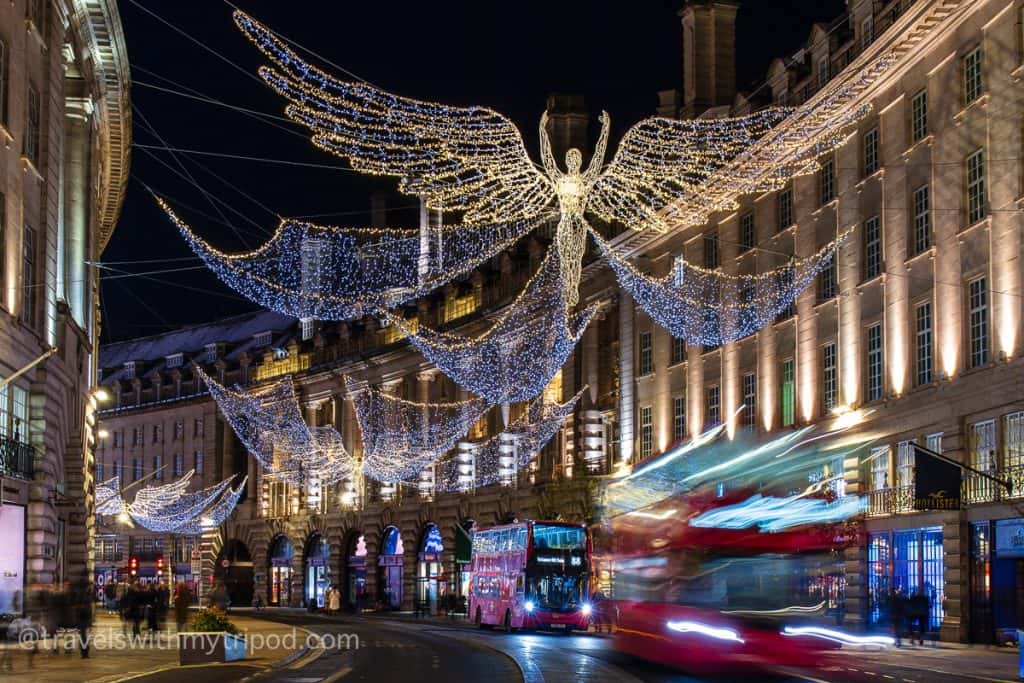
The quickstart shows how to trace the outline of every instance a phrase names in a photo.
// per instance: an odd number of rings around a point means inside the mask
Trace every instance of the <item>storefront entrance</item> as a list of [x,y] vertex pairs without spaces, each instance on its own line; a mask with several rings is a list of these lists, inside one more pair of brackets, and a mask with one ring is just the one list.
[[1016,641],[1016,631],[1024,622],[1024,518],[971,523],[971,591],[970,636],[972,643],[1000,644]]
[[437,526],[431,523],[426,526],[420,552],[418,556],[417,582],[418,586],[417,597],[420,608],[428,610],[430,614],[437,614],[439,603],[445,591],[442,563],[443,544],[440,532]]
[[897,591],[904,597],[911,597],[920,590],[928,597],[930,609],[928,630],[937,631],[943,618],[944,582],[943,539],[941,527],[926,528],[870,533],[868,544],[868,562],[869,622],[874,625],[889,627],[889,602]]
[[378,562],[379,574],[380,598],[383,609],[397,610],[401,608],[403,600],[403,577],[404,573],[403,560],[404,549],[399,531],[396,527],[391,526],[386,528],[382,536],[381,551]]
[[351,611],[355,612],[365,607],[366,595],[366,561],[367,551],[365,537],[361,534],[351,536],[348,546],[346,555],[347,559],[347,578],[345,590],[345,607]]
[[291,579],[293,552],[292,543],[285,536],[279,536],[272,542],[270,555],[268,604],[278,606],[291,606]]
[[305,571],[305,591],[304,602],[305,606],[320,609],[325,607],[326,590],[331,581],[331,572],[329,564],[330,554],[329,544],[321,534],[314,532],[307,541]]
[[[247,546],[238,539],[230,539],[219,553],[215,567],[215,579],[224,585],[232,605],[247,606],[252,604],[254,583],[253,566]],[[181,573],[183,577],[192,578],[191,570],[189,565],[182,564],[181,568],[182,572],[188,569],[188,574]]]

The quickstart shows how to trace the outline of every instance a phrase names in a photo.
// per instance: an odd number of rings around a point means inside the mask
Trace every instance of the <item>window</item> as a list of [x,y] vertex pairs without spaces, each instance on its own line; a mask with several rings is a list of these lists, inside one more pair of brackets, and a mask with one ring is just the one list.
[[836,344],[832,342],[822,346],[822,405],[823,413],[827,415],[838,404],[838,381]]
[[837,270],[835,252],[834,252],[827,263],[821,271],[819,278],[819,289],[818,294],[819,302],[829,301],[837,296]]
[[743,415],[743,422],[744,426],[750,429],[754,429],[756,424],[757,404],[757,379],[754,373],[743,374],[742,380],[743,402],[745,409]]
[[1003,462],[1012,485],[1011,492],[1017,496],[1023,479],[1022,474],[1024,470],[1024,412],[1016,412],[1003,416],[1003,431],[1004,455]]
[[748,251],[754,247],[756,242],[754,223],[754,215],[751,211],[740,216],[739,227],[740,227],[739,242],[740,240],[739,248],[741,253]]
[[640,408],[640,455],[642,459],[646,459],[652,454],[653,448],[653,435],[652,408],[649,406],[644,406]]
[[989,345],[987,291],[987,279],[983,277],[973,280],[969,284],[970,363],[972,367],[979,367],[987,364],[989,356]]
[[133,481],[137,481],[141,479],[143,475],[143,464],[140,458],[133,458]]
[[914,190],[912,198],[913,210],[913,239],[914,255],[919,254],[931,247],[931,226],[932,228],[930,201],[930,185],[924,185]]
[[163,480],[163,468],[162,455],[156,455],[153,459],[153,464],[154,478],[159,480]]
[[182,366],[183,362],[183,356],[180,352],[172,355],[165,358],[166,366],[168,368],[178,368]]
[[933,451],[933,452],[941,454],[943,451],[942,443],[943,437],[943,432],[930,434],[925,436],[925,447]]
[[795,367],[793,359],[787,359],[782,361],[781,368],[781,381],[780,385],[781,391],[781,409],[782,427],[792,426],[795,421]]
[[685,395],[673,397],[673,440],[678,441],[684,439],[687,433],[686,422],[686,399]]
[[134,448],[140,446],[142,443],[143,438],[142,431],[142,427],[133,427],[132,430],[131,446]]
[[255,346],[260,347],[264,347],[269,346],[272,342],[272,332],[266,331],[254,335],[254,340]]
[[882,327],[880,322],[868,327],[866,332],[867,366],[867,383],[866,392],[868,401],[877,401],[883,397],[883,358]]
[[641,332],[639,335],[639,375],[643,376],[653,372],[653,361],[652,334],[649,332]]
[[97,482],[104,482],[104,463],[101,461],[96,461],[96,472],[95,477]]
[[174,476],[179,479],[183,474],[184,461],[183,460],[183,453],[176,453],[174,456]]
[[930,301],[917,306],[915,312],[915,343],[916,349],[915,356],[916,382],[918,386],[928,384],[933,380],[932,325],[932,309]]
[[300,320],[300,333],[302,341],[312,339],[315,331],[315,320],[311,318],[304,318]]
[[861,21],[860,42],[860,47],[862,51],[867,48],[874,39],[873,16],[869,14]]
[[2,40],[0,40],[0,125],[6,128],[9,127],[8,112],[9,72],[9,60],[7,44]]
[[864,176],[867,177],[877,172],[880,166],[879,155],[879,129],[875,127],[865,133],[863,141],[864,145],[863,155],[864,167]]
[[793,205],[793,194],[791,186],[778,192],[778,230],[782,231],[792,226],[794,222]]
[[914,96],[911,101],[911,130],[912,142],[916,143],[924,138],[928,135],[929,122],[928,121],[928,96],[927,89],[923,89]]
[[830,157],[822,162],[819,174],[819,204],[823,206],[832,201],[835,197],[835,173],[834,158]]
[[22,300],[22,319],[31,328],[36,328],[36,305],[38,292],[35,263],[35,231],[28,225],[24,225],[23,243]]
[[205,363],[214,363],[218,358],[218,343],[205,344]]
[[967,106],[982,96],[984,87],[983,78],[983,53],[980,45],[964,56],[962,60],[963,86],[964,105]]
[[158,444],[162,443],[162,425],[154,425],[152,429],[152,444]]
[[202,450],[197,450],[194,454],[194,469],[196,474],[200,475],[200,476],[204,474],[204,455]]
[[713,427],[721,423],[720,399],[720,387],[716,385],[707,388],[706,395],[706,427]]
[[[996,466],[996,426],[994,420],[988,420],[970,425],[969,442],[970,449],[969,458],[969,466],[984,473],[995,474]],[[996,492],[995,485],[991,480],[972,473],[966,477],[965,491],[968,502],[983,502],[993,500]]]
[[177,441],[182,439],[184,434],[184,423],[182,419],[175,421],[173,438]]
[[687,361],[687,353],[686,340],[683,338],[672,337],[671,362],[674,365]]
[[897,457],[895,475],[895,486],[900,487],[909,487],[914,485],[914,466],[915,462],[913,446],[917,441],[908,440],[897,443]]
[[[778,274],[780,288],[784,291],[792,289],[794,280],[793,268],[786,268]],[[776,322],[780,322],[793,317],[796,311],[795,302],[795,297],[788,298],[788,302],[784,308],[780,311],[776,318]]]
[[123,448],[123,430],[115,430],[113,433],[113,448]]
[[[6,240],[7,232],[6,209],[6,201],[4,193],[0,191],[0,283],[6,282]],[[0,308],[5,308],[9,305],[6,295],[0,296]],[[0,49],[2,49],[2,42],[0,42]],[[0,83],[0,88],[3,88],[2,83]],[[0,60],[2,60],[2,55],[0,55]],[[1,98],[3,93],[0,93]],[[0,120],[1,125],[3,120]],[[1,293],[3,288],[0,288]]]
[[871,463],[871,470],[870,485],[872,491],[881,491],[889,488],[889,481],[888,477],[891,455],[891,448],[888,446],[881,446],[872,448],[870,457]]
[[710,269],[715,269],[719,267],[719,244],[717,231],[704,235],[704,267]]
[[193,437],[202,437],[204,433],[204,422],[202,418],[198,418],[194,420]]
[[831,77],[830,70],[830,65],[828,56],[819,58],[817,65],[817,81],[819,89],[825,86]]
[[876,215],[866,220],[863,225],[864,280],[869,280],[878,276],[882,273],[882,234],[880,218]]
[[984,149],[979,149],[966,158],[966,190],[967,224],[971,225],[983,219],[987,213],[987,201]]
[[34,84],[30,81],[28,85],[26,108],[26,126],[24,136],[23,155],[39,170],[41,108],[40,95]]
[[20,386],[9,384],[4,387],[0,387],[0,435],[27,444],[29,440],[28,429],[28,392]]
[[123,368],[125,376],[130,379],[135,378],[136,366],[134,361],[125,361],[123,364]]

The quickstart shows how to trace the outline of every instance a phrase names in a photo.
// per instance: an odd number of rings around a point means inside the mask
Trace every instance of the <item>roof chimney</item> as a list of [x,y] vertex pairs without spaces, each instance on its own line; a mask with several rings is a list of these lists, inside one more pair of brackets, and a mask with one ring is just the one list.
[[589,118],[583,95],[553,94],[548,97],[546,110],[548,115],[547,131],[552,147],[552,152],[557,163],[564,165],[565,156],[569,149],[576,148],[586,157],[588,149],[588,130]]
[[738,0],[687,0],[679,14],[683,29],[683,57],[684,67],[682,116],[688,118],[697,116],[709,108],[732,104],[736,93],[735,34],[735,22],[739,4]]

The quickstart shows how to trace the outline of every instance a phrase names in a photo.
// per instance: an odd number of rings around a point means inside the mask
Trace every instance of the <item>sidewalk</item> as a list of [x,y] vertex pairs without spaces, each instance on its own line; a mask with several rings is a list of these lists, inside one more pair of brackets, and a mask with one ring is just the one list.
[[[178,664],[177,639],[173,621],[168,622],[164,631],[152,635],[143,628],[141,638],[129,641],[130,625],[125,630],[119,617],[100,613],[90,634],[91,646],[89,658],[81,658],[77,649],[52,653],[50,643],[42,645],[34,656],[16,643],[0,643],[4,656],[9,654],[13,669],[7,669],[5,660],[0,657],[0,680],[13,683],[111,683],[166,669],[176,669],[183,678],[192,667],[182,667]],[[244,660],[212,666],[243,668],[246,674],[254,674],[297,654],[305,644],[307,631],[280,624],[231,612],[230,619],[249,640],[250,653]]]
[[912,646],[874,650],[843,649],[837,653],[843,666],[852,671],[878,672],[880,667],[901,667],[936,675],[936,681],[942,676],[957,675],[987,679],[993,681],[1019,681],[1018,651],[1013,648],[986,646],[971,646],[954,643],[937,643],[936,645]]

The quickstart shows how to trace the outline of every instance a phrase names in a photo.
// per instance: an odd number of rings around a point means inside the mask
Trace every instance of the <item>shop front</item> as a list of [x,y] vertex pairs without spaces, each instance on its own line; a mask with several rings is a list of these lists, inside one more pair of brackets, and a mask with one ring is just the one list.
[[971,643],[998,644],[1017,641],[1017,629],[1024,625],[1024,518],[976,521],[970,525],[970,582],[971,586],[970,631]]
[[421,609],[429,610],[429,614],[436,614],[441,600],[444,596],[446,586],[444,582],[442,556],[444,549],[441,534],[436,524],[431,523],[426,526],[418,558],[417,581],[418,588],[417,597],[418,603]]
[[873,532],[868,535],[868,563],[869,623],[875,626],[888,628],[890,623],[890,604],[895,595],[910,597],[922,591],[929,599],[928,631],[938,631],[944,615],[943,604],[945,593],[943,538],[941,526]]
[[304,603],[306,607],[312,607],[316,609],[324,609],[327,589],[331,582],[330,555],[330,549],[327,540],[319,533],[313,533],[307,542],[304,586],[305,590]]
[[345,593],[345,606],[348,610],[356,612],[365,607],[366,595],[366,567],[367,549],[364,535],[358,534],[351,537],[346,555],[347,559]]
[[474,522],[470,520],[455,527],[455,554],[454,563],[455,575],[453,585],[457,599],[455,606],[456,611],[465,612],[468,602],[469,590],[472,574],[470,570],[472,555],[472,531]]
[[390,610],[396,610],[401,609],[403,600],[404,550],[399,530],[393,526],[388,526],[382,535],[381,552],[378,561],[380,598],[383,609]]
[[24,611],[25,567],[26,511],[24,506],[5,503],[0,506],[0,547],[4,548],[4,552],[0,553],[0,614],[20,614]]
[[272,542],[269,563],[268,605],[277,606],[291,606],[291,580],[293,553],[292,543],[284,536],[279,536]]

